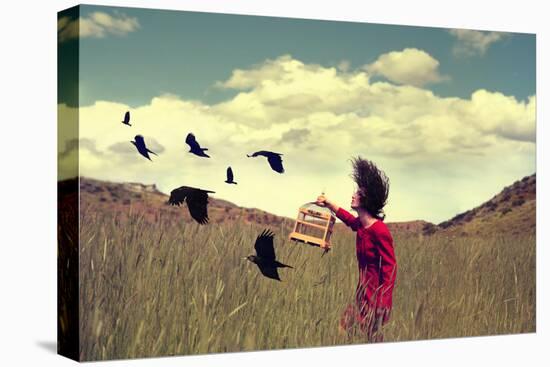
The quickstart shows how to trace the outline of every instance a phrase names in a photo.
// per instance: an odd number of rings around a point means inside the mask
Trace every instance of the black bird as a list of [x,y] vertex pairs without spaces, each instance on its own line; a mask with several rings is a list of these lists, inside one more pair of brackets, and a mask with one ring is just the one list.
[[133,126],[130,123],[130,113],[128,110],[125,114],[124,119],[123,121],[120,121],[124,124],[129,126]]
[[249,156],[247,153],[247,157],[252,157],[263,156],[267,158],[269,164],[273,170],[279,173],[284,173],[284,169],[282,163],[282,157],[281,159],[282,154],[268,151],[258,151]]
[[196,140],[194,134],[190,133],[189,133],[186,138],[185,142],[190,146],[190,148],[189,152],[201,157],[205,157],[210,158],[204,151],[208,150],[208,148],[202,148]]
[[228,167],[227,170],[227,178],[225,182],[229,184],[236,184],[238,183],[234,181],[233,171],[232,171],[231,167]]
[[212,191],[183,186],[171,191],[170,197],[168,203],[172,205],[180,206],[185,201],[187,204],[191,217],[200,224],[207,224],[209,219],[207,213],[208,193],[215,193]]
[[151,159],[148,153],[153,153],[151,154],[157,155],[157,154],[147,148],[145,144],[143,136],[139,135],[136,135],[134,139],[135,139],[135,141],[131,141],[132,144],[134,144],[141,155],[150,160],[152,160]]
[[293,268],[293,267],[279,262],[276,260],[273,242],[274,234],[268,230],[264,230],[257,238],[254,246],[256,251],[256,255],[249,255],[246,259],[256,264],[263,275],[269,278],[281,281],[278,273],[277,268],[285,268],[283,267]]

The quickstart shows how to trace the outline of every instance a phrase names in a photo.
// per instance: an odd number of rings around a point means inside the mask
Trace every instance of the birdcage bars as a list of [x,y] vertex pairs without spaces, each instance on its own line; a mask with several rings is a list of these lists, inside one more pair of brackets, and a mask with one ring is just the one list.
[[295,222],[294,229],[289,236],[290,240],[301,242],[320,247],[325,250],[328,250],[332,247],[330,241],[335,221],[335,217],[328,209],[320,207],[312,203],[307,203],[299,209],[297,218]]

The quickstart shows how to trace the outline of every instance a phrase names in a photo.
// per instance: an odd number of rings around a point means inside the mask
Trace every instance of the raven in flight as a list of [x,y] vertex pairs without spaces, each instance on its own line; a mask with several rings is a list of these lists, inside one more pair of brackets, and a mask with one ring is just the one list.
[[271,168],[275,171],[279,173],[284,173],[284,169],[282,163],[282,157],[281,159],[282,154],[268,151],[258,151],[249,156],[247,153],[247,157],[253,157],[262,156],[266,157]]
[[189,152],[194,154],[200,157],[205,157],[210,158],[204,151],[208,150],[208,148],[202,148],[196,140],[194,134],[190,133],[189,133],[186,138],[185,142],[190,146],[190,148]]
[[135,141],[131,141],[132,144],[134,144],[141,155],[150,160],[152,160],[151,159],[148,153],[153,153],[151,154],[157,155],[157,154],[147,148],[145,144],[143,136],[139,135],[136,135],[134,139],[135,139]]
[[170,197],[168,203],[172,205],[180,206],[185,201],[187,204],[191,217],[200,224],[207,224],[209,219],[207,213],[208,193],[215,193],[212,191],[205,190],[184,186],[183,186],[171,191]]
[[124,119],[123,121],[120,121],[124,124],[129,126],[133,126],[130,123],[130,113],[128,110],[125,114]]
[[232,171],[231,167],[228,167],[227,170],[227,178],[225,182],[229,184],[236,184],[238,183],[234,181],[233,171]]
[[249,255],[246,259],[256,264],[263,275],[269,278],[281,281],[278,273],[277,268],[285,268],[283,267],[293,268],[294,267],[278,262],[276,259],[273,242],[274,234],[268,230],[264,230],[257,238],[254,246],[256,251],[256,255]]

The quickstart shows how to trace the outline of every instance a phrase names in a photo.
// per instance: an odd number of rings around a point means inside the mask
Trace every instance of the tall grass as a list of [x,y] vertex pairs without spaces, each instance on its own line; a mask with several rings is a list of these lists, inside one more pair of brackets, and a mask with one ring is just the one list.
[[[263,228],[239,223],[203,226],[166,221],[161,218],[155,223],[146,222],[140,214],[131,214],[124,223],[118,217],[99,215],[89,208],[81,210],[80,265],[80,306],[81,360],[91,360],[321,346],[367,342],[362,336],[346,337],[338,333],[338,321],[345,306],[353,300],[357,277],[354,232],[338,233],[333,237],[333,250],[322,258],[320,249],[287,241],[290,227],[273,228],[278,259],[296,268],[280,270],[282,283],[264,278],[255,265],[242,258],[252,253],[255,239]],[[494,238],[487,240],[472,238],[449,239],[441,237],[394,238],[399,267],[391,320],[384,330],[385,341],[392,341],[530,332],[535,329],[535,239],[533,234],[515,238]]]

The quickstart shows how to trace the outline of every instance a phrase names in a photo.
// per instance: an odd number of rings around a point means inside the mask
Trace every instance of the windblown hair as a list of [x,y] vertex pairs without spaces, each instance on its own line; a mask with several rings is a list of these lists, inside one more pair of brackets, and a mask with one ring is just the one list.
[[379,170],[373,162],[364,159],[360,157],[352,158],[353,171],[352,176],[359,189],[360,195],[360,206],[367,211],[373,216],[378,219],[383,220],[385,216],[383,209],[387,202],[389,191],[389,180],[383,171]]

